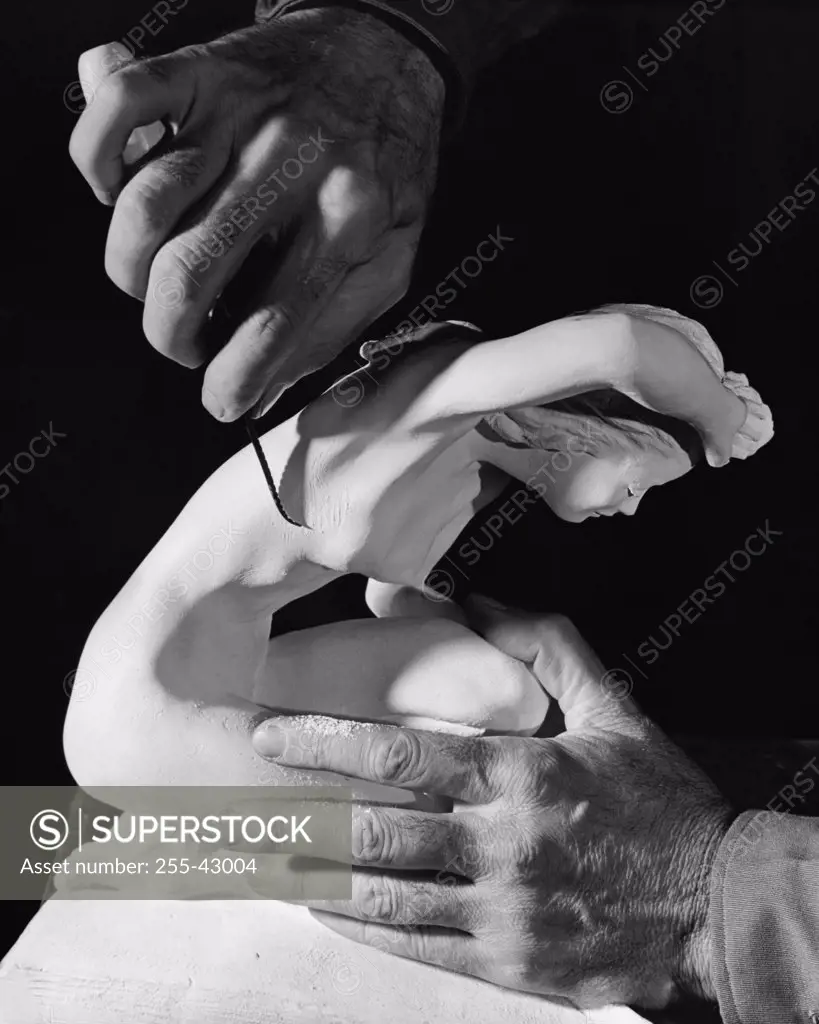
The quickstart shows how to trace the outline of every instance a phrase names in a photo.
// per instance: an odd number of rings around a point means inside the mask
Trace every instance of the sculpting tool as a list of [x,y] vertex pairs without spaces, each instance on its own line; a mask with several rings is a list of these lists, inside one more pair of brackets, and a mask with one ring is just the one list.
[[257,457],[275,505],[281,516],[290,524],[303,529],[303,525],[297,522],[289,516],[282,503],[255,428],[253,419],[248,411],[243,417],[247,432]]

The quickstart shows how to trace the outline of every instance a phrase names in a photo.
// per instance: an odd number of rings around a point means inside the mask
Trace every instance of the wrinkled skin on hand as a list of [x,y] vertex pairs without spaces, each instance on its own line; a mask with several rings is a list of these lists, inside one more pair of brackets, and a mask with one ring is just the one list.
[[545,690],[559,701],[567,730],[554,738],[460,738],[386,727],[302,735],[295,720],[277,716],[257,729],[255,750],[283,765],[297,748],[302,766],[332,770],[358,778],[447,795],[459,802],[454,813],[434,815],[380,807],[358,809],[353,820],[353,900],[311,903],[327,927],[361,942],[526,992],[567,998],[586,1010],[616,1003],[658,1008],[685,994],[714,999],[708,914],[710,877],[718,848],[733,813],[708,778],[616,689],[573,626],[562,618],[531,617],[475,601],[470,610],[470,624],[497,648],[529,665]]
[[[405,294],[435,179],[444,95],[444,83],[425,55],[377,19],[344,9],[297,13],[163,56],[137,61],[110,60],[111,45],[87,52],[79,61],[94,89],[71,138],[70,154],[100,200],[115,205],[106,250],[106,271],[119,288],[145,301],[144,331],[152,346],[190,368],[209,360],[203,391],[203,404],[224,421],[269,408],[284,388],[332,359],[346,344]],[[268,247],[266,272],[231,313],[240,321],[231,339],[214,357],[206,333],[208,313],[258,244]],[[134,128],[161,121],[171,130],[135,167],[128,167],[122,156]]]

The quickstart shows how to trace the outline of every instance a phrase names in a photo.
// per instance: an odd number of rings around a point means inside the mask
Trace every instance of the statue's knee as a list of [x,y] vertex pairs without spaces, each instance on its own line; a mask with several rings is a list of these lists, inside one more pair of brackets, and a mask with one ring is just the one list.
[[405,584],[390,584],[370,579],[366,587],[365,600],[368,607],[375,616],[381,618],[445,618],[465,624],[465,617],[458,605],[434,592],[425,593],[415,587]]
[[496,710],[487,728],[491,731],[532,735],[539,730],[545,719],[549,708],[550,699],[527,666],[520,662],[503,657],[507,663],[494,676],[495,691],[493,695]]

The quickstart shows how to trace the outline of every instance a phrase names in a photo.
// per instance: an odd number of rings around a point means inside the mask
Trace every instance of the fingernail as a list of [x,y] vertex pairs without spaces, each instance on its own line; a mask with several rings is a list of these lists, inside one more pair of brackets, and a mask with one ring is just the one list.
[[115,205],[115,200],[113,195],[109,192],[101,190],[93,189],[95,197],[103,204],[109,206]]
[[227,420],[227,412],[222,404],[209,389],[203,387],[202,394],[202,404],[208,412],[218,420],[223,421]]
[[253,736],[253,746],[257,753],[264,757],[278,757],[285,753],[286,745],[286,734],[277,726],[265,726],[258,727]]
[[110,43],[110,51],[119,57],[129,61],[135,59],[135,54],[123,44],[119,42]]

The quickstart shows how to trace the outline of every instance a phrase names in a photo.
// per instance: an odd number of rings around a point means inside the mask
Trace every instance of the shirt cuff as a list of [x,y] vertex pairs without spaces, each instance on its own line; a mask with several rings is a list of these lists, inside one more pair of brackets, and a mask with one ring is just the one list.
[[815,1024],[819,1019],[819,819],[766,811],[752,811],[741,814],[733,823],[718,852],[711,881],[710,922],[713,945],[713,979],[724,1024]]

